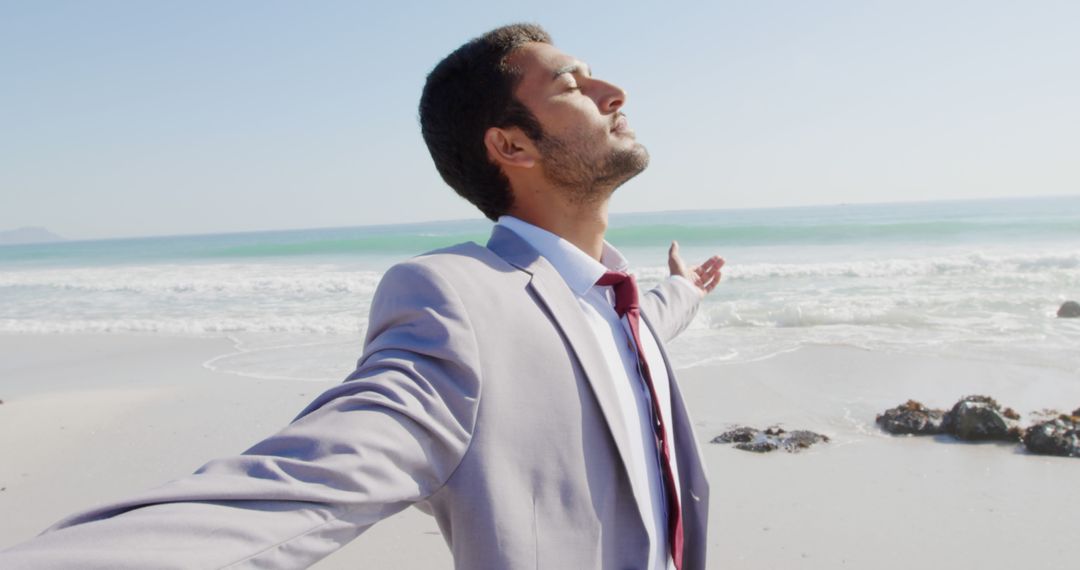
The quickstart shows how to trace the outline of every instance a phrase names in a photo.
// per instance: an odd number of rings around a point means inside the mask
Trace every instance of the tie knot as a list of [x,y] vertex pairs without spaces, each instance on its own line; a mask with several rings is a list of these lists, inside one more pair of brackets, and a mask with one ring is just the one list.
[[620,317],[624,316],[628,311],[638,311],[638,294],[635,280],[633,276],[624,272],[608,271],[597,281],[596,285],[601,286],[612,286],[615,294],[616,300],[615,310]]

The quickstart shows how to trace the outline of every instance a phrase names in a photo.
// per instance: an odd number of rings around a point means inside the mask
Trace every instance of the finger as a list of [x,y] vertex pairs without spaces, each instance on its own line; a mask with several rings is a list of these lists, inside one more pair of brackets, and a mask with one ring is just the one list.
[[723,263],[718,261],[717,263],[710,265],[708,273],[710,277],[720,275],[723,267]]
[[725,261],[722,257],[718,256],[713,256],[705,262],[710,266],[714,266],[718,268],[724,265]]
[[705,276],[701,279],[702,287],[709,291],[710,291],[720,282],[721,278],[720,273],[710,273],[709,275]]
[[711,278],[715,275],[719,274],[724,264],[723,258],[717,258],[714,260],[710,260],[710,262],[702,273],[703,277]]
[[705,273],[713,273],[718,271],[722,268],[723,264],[723,260],[715,257],[708,260],[700,266],[704,274]]
[[713,269],[717,266],[717,262],[715,258],[711,258],[698,265],[696,269],[703,271],[708,271]]
[[726,263],[724,259],[722,258],[717,258],[717,261],[713,264],[717,271],[718,271],[722,270]]
[[685,275],[686,271],[685,266],[679,254],[679,246],[677,241],[672,241],[668,251],[669,256],[668,263],[670,271],[672,275]]
[[721,280],[721,275],[719,272],[711,277],[709,281],[705,283],[705,288],[706,292],[710,292],[717,287]]

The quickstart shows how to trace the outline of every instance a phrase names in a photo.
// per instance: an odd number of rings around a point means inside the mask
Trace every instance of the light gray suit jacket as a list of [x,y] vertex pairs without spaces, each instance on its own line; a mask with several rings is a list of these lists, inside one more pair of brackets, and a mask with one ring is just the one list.
[[[415,504],[435,516],[459,569],[631,570],[645,567],[648,537],[635,498],[644,490],[632,488],[624,462],[629,443],[620,409],[597,344],[573,295],[553,267],[514,232],[497,226],[486,248],[470,243],[427,254],[392,267],[384,276],[373,301],[365,349],[354,374],[312,402],[292,424],[238,456],[212,461],[194,474],[137,496],[70,517],[33,540],[0,553],[0,568],[301,568],[319,560],[384,518]],[[685,403],[674,381],[671,386],[674,442],[678,456],[685,528],[685,570],[705,568],[708,483]],[[690,288],[668,281],[641,297],[643,315],[661,348],[690,322],[700,300]]]

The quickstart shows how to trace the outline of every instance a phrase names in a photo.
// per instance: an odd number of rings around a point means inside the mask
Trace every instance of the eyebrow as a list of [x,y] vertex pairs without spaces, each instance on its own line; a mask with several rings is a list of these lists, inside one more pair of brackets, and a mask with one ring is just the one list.
[[552,76],[553,80],[566,73],[575,73],[583,71],[588,78],[592,76],[591,70],[588,65],[580,62],[575,62],[560,67],[555,70]]

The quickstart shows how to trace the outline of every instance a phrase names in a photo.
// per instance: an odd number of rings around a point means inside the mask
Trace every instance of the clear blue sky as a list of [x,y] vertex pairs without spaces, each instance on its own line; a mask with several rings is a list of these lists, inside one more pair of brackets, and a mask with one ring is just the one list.
[[67,237],[82,238],[336,226],[479,217],[437,177],[418,132],[415,107],[425,75],[441,57],[474,35],[503,23],[532,20],[546,26],[560,47],[590,63],[597,74],[629,91],[628,117],[652,156],[650,169],[617,192],[615,212],[1063,194],[1080,194],[1080,2],[915,0],[631,2],[494,2],[96,1],[0,0],[0,229],[41,225]]

